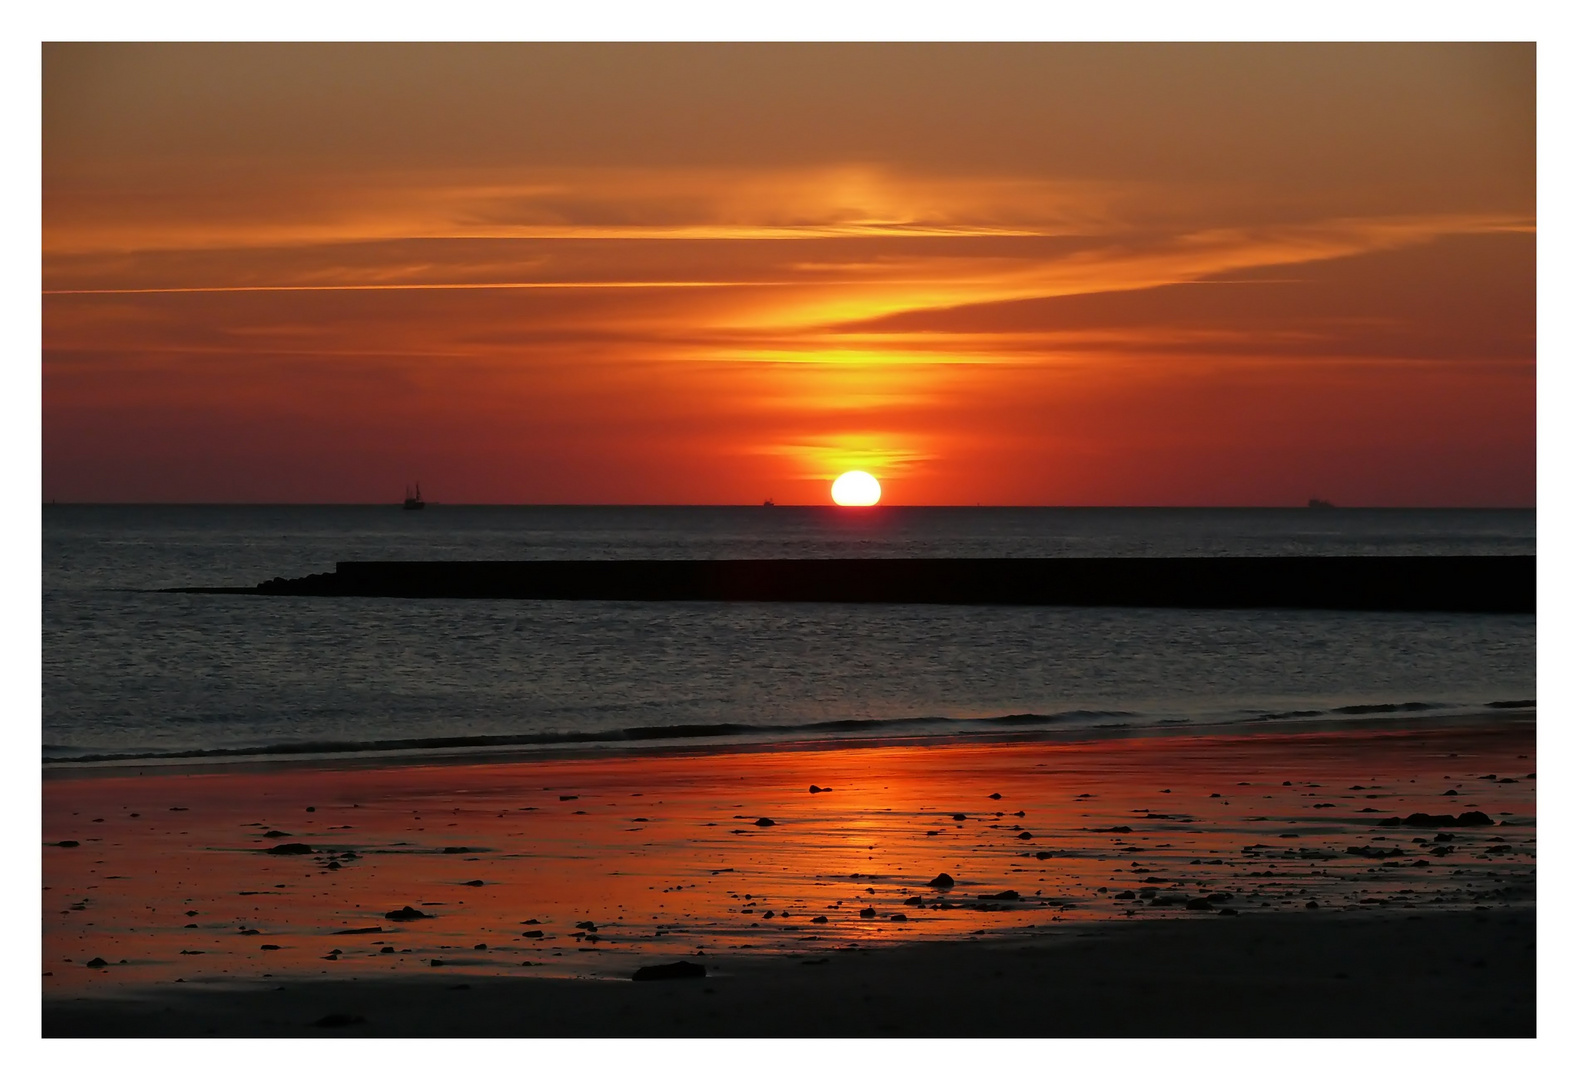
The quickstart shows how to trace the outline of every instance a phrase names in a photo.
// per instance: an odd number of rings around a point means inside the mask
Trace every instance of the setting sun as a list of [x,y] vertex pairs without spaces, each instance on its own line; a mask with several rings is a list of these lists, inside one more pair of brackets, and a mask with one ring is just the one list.
[[844,473],[835,480],[832,486],[832,497],[835,503],[842,506],[868,506],[876,504],[881,496],[881,486],[875,477],[866,472],[857,470]]

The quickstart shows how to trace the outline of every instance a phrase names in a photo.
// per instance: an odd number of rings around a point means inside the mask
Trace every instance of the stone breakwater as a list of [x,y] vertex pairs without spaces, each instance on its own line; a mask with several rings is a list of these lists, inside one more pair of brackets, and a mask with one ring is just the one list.
[[664,601],[720,601],[1299,609],[1532,613],[1535,605],[1535,559],[1531,556],[1291,556],[1283,557],[1162,558],[943,559],[428,561],[338,562],[335,572],[296,579],[275,578],[249,589],[183,589],[187,592],[240,592],[288,596]]

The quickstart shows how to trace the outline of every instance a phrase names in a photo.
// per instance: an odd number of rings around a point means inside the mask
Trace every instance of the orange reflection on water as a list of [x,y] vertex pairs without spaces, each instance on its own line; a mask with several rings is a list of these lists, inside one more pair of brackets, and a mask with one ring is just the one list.
[[[1469,905],[1533,890],[1533,727],[1526,731],[1132,739],[1092,742],[901,746],[607,757],[587,760],[360,767],[245,768],[210,774],[54,775],[45,784],[45,843],[45,867],[43,972],[47,994],[186,980],[468,972],[622,976],[655,959],[743,950],[798,953],[861,944],[1008,932],[1086,918],[1211,915],[1222,909],[1318,905],[1353,910],[1380,903]],[[1499,819],[1495,830],[1464,830],[1429,851],[1430,830],[1374,826],[1387,816],[1482,807]],[[409,905],[429,917],[397,922],[386,914]],[[278,844],[308,844],[311,854],[268,854]],[[941,872],[955,879],[951,890],[928,885]],[[1436,795],[1446,773],[1458,796]],[[1349,855],[1352,845],[1397,855]]]

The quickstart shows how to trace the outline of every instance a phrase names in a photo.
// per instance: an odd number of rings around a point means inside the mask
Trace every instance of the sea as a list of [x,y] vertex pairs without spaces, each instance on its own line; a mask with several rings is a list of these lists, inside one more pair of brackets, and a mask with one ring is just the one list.
[[364,599],[159,592],[189,586],[239,586],[330,571],[338,560],[441,560],[1535,554],[1535,511],[1475,510],[461,506],[434,504],[419,512],[392,506],[45,506],[42,515],[42,761],[77,769],[195,760],[382,759],[404,755],[577,753],[691,747],[950,739],[1281,730],[1292,724],[1368,724],[1527,712],[1536,698],[1534,615],[845,604]]

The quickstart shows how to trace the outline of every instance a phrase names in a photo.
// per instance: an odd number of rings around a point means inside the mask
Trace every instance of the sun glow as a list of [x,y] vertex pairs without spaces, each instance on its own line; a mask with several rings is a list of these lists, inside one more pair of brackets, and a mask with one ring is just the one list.
[[875,505],[881,497],[881,486],[875,477],[866,472],[857,470],[844,473],[835,480],[832,486],[832,497],[835,503],[842,506],[868,506]]

